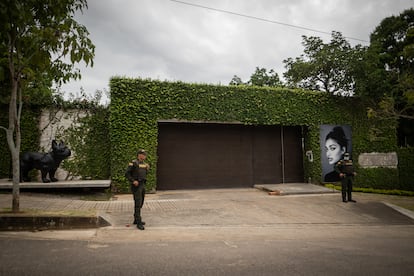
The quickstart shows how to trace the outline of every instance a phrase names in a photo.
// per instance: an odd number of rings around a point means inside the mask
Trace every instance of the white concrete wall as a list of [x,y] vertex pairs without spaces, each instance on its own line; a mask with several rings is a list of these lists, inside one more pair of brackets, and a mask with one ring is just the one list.
[[[62,139],[63,132],[74,124],[75,119],[79,116],[83,117],[87,114],[78,110],[56,110],[44,109],[41,114],[39,128],[41,132],[40,141],[40,148],[41,152],[50,152],[52,147],[52,140],[63,141],[71,150],[71,156],[65,160],[71,159],[75,157],[75,153],[67,142]],[[74,176],[70,176],[68,172],[64,170],[60,167],[56,172],[55,177],[60,180],[64,180],[79,179],[79,177]],[[40,182],[40,173],[38,179]]]

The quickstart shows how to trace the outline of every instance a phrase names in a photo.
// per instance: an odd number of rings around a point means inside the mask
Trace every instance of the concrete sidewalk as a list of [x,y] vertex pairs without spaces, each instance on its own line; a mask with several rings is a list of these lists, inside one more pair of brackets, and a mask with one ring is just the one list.
[[[283,196],[272,196],[262,190],[253,188],[233,189],[190,190],[160,191],[154,194],[147,194],[142,211],[142,215],[147,224],[147,229],[162,227],[211,227],[252,226],[301,225],[311,224],[330,225],[344,224],[351,225],[355,224],[370,225],[405,225],[414,224],[414,213],[404,209],[398,210],[391,204],[386,204],[364,195],[355,193],[356,203],[342,203],[340,194],[332,191],[319,193],[315,193],[315,187],[303,183],[301,188],[298,184],[290,187],[294,190],[300,190],[295,195]],[[134,203],[130,194],[115,195],[108,201],[90,201],[72,197],[46,194],[22,193],[20,197],[20,210],[69,211],[74,210],[95,211],[112,225],[112,228],[132,228],[133,212]],[[12,194],[0,194],[0,209],[11,208]],[[403,214],[401,210],[407,211]]]

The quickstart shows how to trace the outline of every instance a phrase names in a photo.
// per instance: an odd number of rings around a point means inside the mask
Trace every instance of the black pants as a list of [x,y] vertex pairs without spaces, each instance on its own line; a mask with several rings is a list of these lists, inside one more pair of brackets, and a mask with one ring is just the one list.
[[343,201],[349,200],[348,201],[352,200],[353,178],[352,176],[345,176],[345,177],[341,179],[342,193],[342,197]]
[[144,203],[145,193],[145,186],[146,180],[140,180],[138,186],[131,185],[131,190],[133,194],[134,202],[134,219],[138,224],[142,222],[141,211],[141,209]]

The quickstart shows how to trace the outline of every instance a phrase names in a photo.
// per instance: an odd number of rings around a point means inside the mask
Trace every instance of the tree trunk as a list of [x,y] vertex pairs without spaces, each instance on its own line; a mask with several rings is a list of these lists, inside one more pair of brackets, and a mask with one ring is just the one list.
[[16,213],[20,211],[20,189],[19,185],[20,181],[20,172],[19,155],[19,151],[15,150],[17,154],[12,154],[12,158],[13,178],[13,185],[12,212]]
[[20,157],[19,159],[21,141],[20,122],[20,118],[22,103],[19,103],[19,109],[17,104],[18,84],[18,80],[13,78],[12,85],[12,90],[10,102],[9,107],[9,127],[6,132],[7,134],[7,140],[11,154],[12,158],[13,185],[12,212],[16,213],[20,211],[20,190],[19,186],[20,180]]
[[19,212],[20,206],[19,207],[20,192],[19,188],[20,178],[20,163],[19,152],[20,144],[18,148],[14,144],[13,136],[14,131],[9,128],[6,132],[7,132],[7,139],[12,158],[11,163],[12,161],[12,173],[13,177],[12,180],[13,186],[12,190],[13,194],[12,203],[12,212],[16,213]]

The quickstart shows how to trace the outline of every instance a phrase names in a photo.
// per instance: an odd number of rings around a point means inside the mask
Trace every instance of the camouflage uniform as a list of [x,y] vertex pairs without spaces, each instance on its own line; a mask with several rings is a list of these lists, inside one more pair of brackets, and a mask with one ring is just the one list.
[[[149,169],[149,165],[144,161],[140,161],[138,158],[129,163],[125,175],[129,181],[131,185],[131,190],[133,194],[134,200],[134,224],[136,224],[139,229],[143,230],[143,225],[146,224],[142,221],[141,214],[141,209],[144,203],[145,193],[145,188],[147,173]],[[137,153],[146,155],[145,151],[141,150]],[[134,181],[139,181],[137,186],[133,184]]]
[[[346,201],[355,202],[352,198],[353,178],[356,174],[354,169],[353,162],[351,159],[344,158],[336,163],[334,169],[335,167],[335,170],[339,175],[341,179],[342,193],[342,198],[343,202],[348,202]],[[349,153],[345,153],[344,155],[345,157],[349,157]]]

